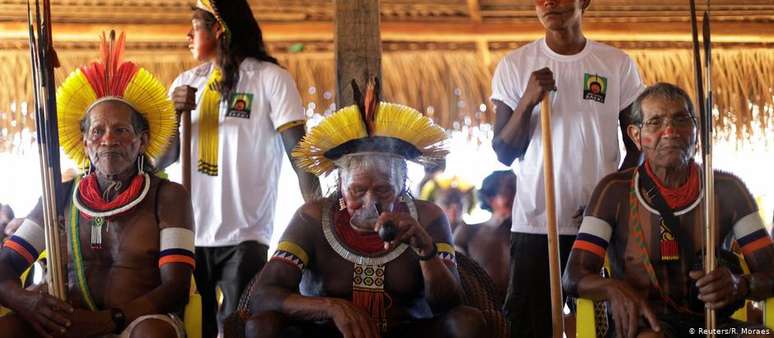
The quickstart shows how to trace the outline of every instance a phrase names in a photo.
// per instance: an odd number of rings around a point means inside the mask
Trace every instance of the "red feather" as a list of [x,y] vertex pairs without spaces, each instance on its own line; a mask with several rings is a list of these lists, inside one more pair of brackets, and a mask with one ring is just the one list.
[[82,67],[81,70],[84,74],[95,92],[96,96],[99,98],[106,96],[117,96],[122,97],[128,84],[139,69],[133,62],[121,62],[123,56],[125,45],[125,35],[122,31],[116,41],[115,37],[115,32],[111,31],[109,41],[103,31],[100,46],[101,58],[100,62],[95,62],[87,66]]

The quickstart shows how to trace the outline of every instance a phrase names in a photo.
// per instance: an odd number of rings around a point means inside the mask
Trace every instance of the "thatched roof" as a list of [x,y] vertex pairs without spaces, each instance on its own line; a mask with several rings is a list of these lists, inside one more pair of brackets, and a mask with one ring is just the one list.
[[[383,78],[385,97],[423,110],[447,127],[493,121],[491,109],[479,110],[481,103],[488,104],[492,68],[505,52],[542,35],[542,29],[535,19],[532,2],[505,0],[382,0]],[[190,7],[193,1],[171,0],[52,0],[55,44],[63,67],[56,72],[58,81],[76,66],[94,58],[98,32],[112,28],[126,30],[128,37],[128,57],[157,74],[168,84],[180,71],[195,66],[186,48],[184,35],[190,24]],[[755,130],[774,131],[774,3],[770,0],[714,0],[712,4],[714,55],[713,82],[719,114],[715,120],[726,136],[747,137]],[[688,4],[667,0],[634,1],[614,0],[594,0],[584,19],[584,30],[590,38],[619,46],[631,54],[638,63],[646,83],[669,80],[689,89],[693,87]],[[335,74],[332,48],[334,0],[250,0],[254,14],[261,24],[270,49],[295,77],[306,103],[313,102],[317,112],[324,113],[335,100]],[[0,138],[11,136],[23,128],[35,128],[30,114],[21,114],[21,102],[31,102],[26,30],[26,0],[0,0]],[[17,102],[15,112],[11,113],[11,102]]]

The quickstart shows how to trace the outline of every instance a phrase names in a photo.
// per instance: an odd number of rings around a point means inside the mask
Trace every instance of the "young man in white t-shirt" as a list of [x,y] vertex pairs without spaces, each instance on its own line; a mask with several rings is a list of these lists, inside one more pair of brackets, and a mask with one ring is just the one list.
[[[595,185],[601,178],[617,169],[619,161],[618,127],[624,129],[629,123],[629,107],[643,88],[636,64],[619,49],[585,39],[581,27],[582,15],[592,0],[535,0],[536,14],[547,31],[544,37],[507,54],[497,66],[492,83],[492,98],[496,111],[493,147],[501,163],[513,166],[517,176],[517,191],[513,207],[510,280],[505,308],[511,321],[513,337],[545,337],[551,334],[550,300],[543,167],[539,104],[544,95],[550,95],[552,110],[552,136],[555,174],[556,206],[561,263],[564,267],[580,223],[583,210]],[[633,143],[624,136],[627,154],[622,166],[629,167],[638,164],[640,155]]]
[[[267,252],[272,233],[283,147],[288,156],[305,133],[305,115],[300,95],[292,78],[266,51],[258,25],[246,0],[200,0],[193,12],[192,27],[188,34],[189,47],[195,59],[205,63],[179,75],[170,88],[170,94],[178,111],[191,111],[191,195],[197,227],[195,237],[197,267],[194,274],[203,302],[203,320],[204,337],[215,337],[224,318],[236,309],[242,291],[267,261]],[[299,169],[291,162],[297,174],[304,199],[310,200],[320,196],[318,178]],[[219,311],[216,299],[216,288],[220,288],[224,298]]]

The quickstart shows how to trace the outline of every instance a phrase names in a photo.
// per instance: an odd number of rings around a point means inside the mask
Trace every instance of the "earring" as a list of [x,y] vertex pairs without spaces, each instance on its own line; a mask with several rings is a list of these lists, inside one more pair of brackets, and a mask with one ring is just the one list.
[[339,200],[339,205],[340,209],[338,210],[342,210],[346,209],[346,203],[343,197],[342,196]]
[[87,164],[87,167],[84,168],[85,170],[83,174],[84,177],[90,175],[92,171],[92,165],[90,159]]
[[144,156],[141,154],[138,158],[138,162],[137,160],[138,165],[137,170],[138,168],[138,175],[144,172]]

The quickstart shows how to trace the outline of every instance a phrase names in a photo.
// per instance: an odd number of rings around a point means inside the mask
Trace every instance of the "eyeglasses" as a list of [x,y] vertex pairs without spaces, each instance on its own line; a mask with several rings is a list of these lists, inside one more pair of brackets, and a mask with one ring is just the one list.
[[670,118],[666,117],[656,117],[648,120],[640,124],[640,127],[645,129],[649,131],[659,131],[665,129],[669,121],[675,128],[684,129],[692,127],[696,122],[693,116],[686,114],[682,114],[680,115],[676,115]]

